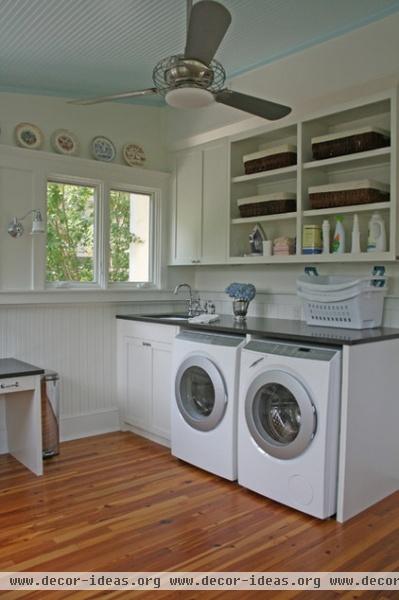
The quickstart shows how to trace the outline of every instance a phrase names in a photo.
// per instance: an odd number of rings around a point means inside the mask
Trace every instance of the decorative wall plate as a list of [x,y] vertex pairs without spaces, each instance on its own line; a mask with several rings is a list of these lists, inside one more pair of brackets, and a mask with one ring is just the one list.
[[51,137],[51,145],[55,151],[61,154],[70,155],[77,155],[79,148],[79,143],[77,138],[74,134],[67,130],[63,129],[59,129],[54,131]]
[[19,123],[15,128],[15,135],[17,144],[22,147],[32,149],[39,149],[42,145],[44,138],[43,134],[40,129],[36,126],[32,124],[28,123]]
[[130,166],[141,166],[146,162],[146,157],[144,151],[142,147],[138,145],[130,143],[126,143],[123,147],[122,151],[123,157],[126,163]]
[[114,160],[116,156],[116,150],[114,145],[109,139],[102,136],[96,136],[91,143],[91,152],[93,157],[97,160],[103,161],[110,162]]

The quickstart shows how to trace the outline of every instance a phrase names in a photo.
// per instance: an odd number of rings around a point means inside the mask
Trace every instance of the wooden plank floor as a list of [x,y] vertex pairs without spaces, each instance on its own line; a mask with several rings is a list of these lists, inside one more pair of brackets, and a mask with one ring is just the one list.
[[[333,520],[320,521],[271,501],[173,458],[168,449],[129,433],[120,432],[64,443],[59,457],[46,461],[44,477],[35,477],[8,455],[0,456],[0,570],[70,571],[209,571],[397,571],[399,566],[399,494],[393,495],[343,525]],[[199,597],[190,592],[73,592],[73,598],[108,598],[152,596],[158,598]],[[293,598],[303,599],[314,596],[316,592],[234,592],[237,600],[254,597]],[[394,598],[395,594],[388,592],[323,592],[323,598]],[[42,598],[46,593],[2,592],[3,598]],[[232,592],[201,592],[200,598],[231,598]],[[71,598],[72,592],[51,592],[51,598]]]

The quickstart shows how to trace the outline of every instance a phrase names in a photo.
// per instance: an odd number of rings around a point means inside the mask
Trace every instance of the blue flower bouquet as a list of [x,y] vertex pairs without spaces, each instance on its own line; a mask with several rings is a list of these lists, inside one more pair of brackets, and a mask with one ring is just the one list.
[[233,311],[235,319],[240,322],[245,320],[247,313],[249,302],[254,298],[256,294],[256,290],[255,286],[251,284],[231,283],[225,290],[228,295],[233,299]]

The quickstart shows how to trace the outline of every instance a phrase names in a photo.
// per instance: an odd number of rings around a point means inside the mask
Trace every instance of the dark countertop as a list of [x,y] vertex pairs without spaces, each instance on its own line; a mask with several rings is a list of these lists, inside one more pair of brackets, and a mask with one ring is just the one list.
[[312,326],[308,326],[305,322],[297,320],[269,319],[258,317],[247,317],[246,322],[242,323],[235,322],[233,316],[227,315],[220,315],[220,320],[210,324],[191,324],[186,321],[166,319],[162,319],[162,315],[133,315],[117,315],[116,318],[121,319],[173,325],[196,330],[223,333],[237,333],[257,335],[272,339],[279,339],[287,341],[295,341],[316,343],[337,346],[362,344],[399,338],[399,329],[388,328],[384,327],[379,328],[359,330]]
[[0,379],[11,377],[16,377],[38,375],[44,374],[44,369],[37,367],[14,358],[4,358],[0,360]]

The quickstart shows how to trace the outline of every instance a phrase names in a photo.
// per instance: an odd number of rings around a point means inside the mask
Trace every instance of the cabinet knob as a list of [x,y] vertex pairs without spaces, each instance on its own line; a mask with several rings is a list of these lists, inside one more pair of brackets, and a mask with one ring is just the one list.
[[151,347],[151,343],[145,342],[143,340],[142,345],[144,346]]

